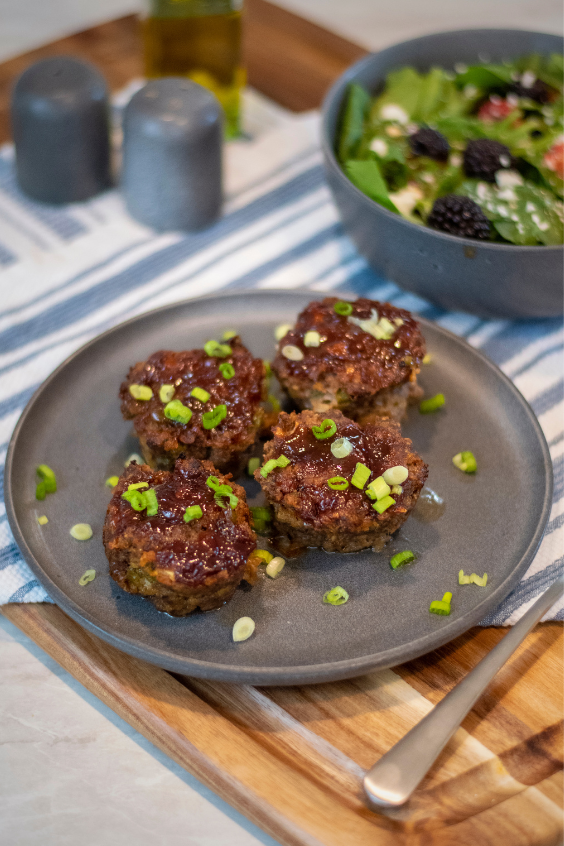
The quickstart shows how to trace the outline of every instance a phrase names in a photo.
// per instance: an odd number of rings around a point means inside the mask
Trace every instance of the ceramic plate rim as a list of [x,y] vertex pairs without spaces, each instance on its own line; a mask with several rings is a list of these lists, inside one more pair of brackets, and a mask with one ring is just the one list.
[[[32,553],[17,519],[12,491],[15,452],[19,436],[41,395],[67,366],[109,335],[168,310],[188,307],[195,304],[248,296],[263,297],[289,296],[289,289],[252,289],[189,298],[144,312],[114,326],[90,340],[65,359],[36,390],[26,405],[17,423],[9,443],[5,465],[4,494],[7,517],[16,542],[27,564],[56,604],[80,625],[121,651],[173,672],[219,681],[263,685],[316,683],[351,678],[376,669],[384,669],[409,661],[443,646],[464,633],[481,620],[505,598],[531,563],[543,536],[550,514],[552,502],[553,477],[552,464],[546,439],[532,408],[510,379],[483,353],[449,330],[415,314],[424,330],[428,328],[461,345],[465,352],[478,357],[511,391],[532,428],[542,452],[545,477],[544,501],[539,522],[520,560],[496,589],[470,610],[433,632],[409,643],[369,655],[316,664],[280,667],[259,667],[251,665],[229,665],[190,658],[182,660],[164,648],[145,645],[136,638],[112,631],[112,626],[104,627],[90,614],[68,597],[52,580]],[[323,297],[328,293],[303,289],[292,290],[297,296],[306,295],[311,299]],[[338,292],[343,298],[357,299],[356,293]]]

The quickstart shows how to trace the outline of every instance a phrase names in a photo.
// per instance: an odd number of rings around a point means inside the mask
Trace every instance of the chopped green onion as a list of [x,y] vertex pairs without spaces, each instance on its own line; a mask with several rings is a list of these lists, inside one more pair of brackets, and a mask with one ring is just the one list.
[[253,521],[257,521],[270,522],[272,517],[270,509],[266,507],[262,506],[252,506],[250,509],[253,519]]
[[232,354],[232,348],[227,344],[221,344],[214,340],[209,340],[204,345],[204,351],[208,356],[215,357],[224,358]]
[[269,403],[270,403],[272,407],[274,412],[276,413],[280,411],[281,405],[278,399],[272,394],[268,394],[268,398],[267,399]]
[[363,489],[371,474],[370,469],[365,465],[359,462],[356,466],[354,473],[351,479],[351,484],[359,489]]
[[135,483],[129,484],[128,489],[128,491],[137,490],[144,488],[148,488],[149,484],[146,482],[138,482],[140,483]]
[[327,483],[330,488],[334,490],[345,490],[348,488],[349,484],[348,480],[343,477],[335,476],[328,480]]
[[379,501],[390,495],[391,489],[382,476],[379,476],[370,483],[367,488],[366,491],[370,498]]
[[249,617],[241,617],[234,624],[232,632],[232,637],[234,642],[239,642],[247,640],[253,633],[255,629],[255,622]]
[[263,365],[264,363],[266,377],[269,378],[272,376],[272,371],[270,363],[268,360],[263,360]]
[[92,528],[89,524],[83,523],[77,523],[70,529],[70,533],[73,538],[80,541],[85,541],[91,538],[93,534]]
[[395,500],[391,496],[387,496],[374,503],[372,507],[380,514],[381,514],[394,504],[395,506]]
[[290,460],[286,456],[282,455],[275,459],[271,459],[267,461],[261,469],[260,473],[263,478],[267,478],[268,474],[278,467],[283,468],[290,464]]
[[44,525],[48,524],[48,518],[44,515],[37,517],[37,520],[38,524],[43,526]]
[[401,485],[393,485],[391,488],[391,494],[396,495],[400,495],[403,493],[403,489]]
[[383,478],[386,483],[391,486],[396,485],[400,485],[408,478],[408,470],[405,466],[397,465],[385,471],[382,475]]
[[381,317],[378,324],[380,328],[382,335],[382,339],[388,340],[394,335],[398,328],[385,317]]
[[331,444],[331,451],[334,457],[339,458],[343,458],[349,455],[352,451],[354,447],[352,443],[349,439],[345,438],[339,438]]
[[274,556],[269,551],[262,549],[255,549],[252,555],[259,559],[266,564],[273,560]]
[[282,557],[278,556],[273,558],[267,565],[265,573],[271,578],[274,579],[278,577],[285,565],[285,561]]
[[488,578],[488,574],[486,573],[481,577],[474,573],[468,576],[464,574],[463,570],[459,570],[459,576],[458,581],[460,585],[475,584],[478,586],[485,587],[487,584]]
[[274,331],[274,336],[276,341],[280,341],[293,327],[292,324],[287,323],[285,324],[281,324],[276,327]]
[[154,490],[149,488],[146,492],[139,489],[143,487],[148,487],[148,483],[141,482],[129,485],[128,490],[122,493],[122,498],[128,502],[134,510],[139,512],[146,509],[148,516],[155,516],[158,512],[158,501]]
[[153,489],[149,488],[144,494],[146,506],[146,510],[147,516],[155,516],[158,512],[158,502],[155,491]]
[[224,331],[222,335],[222,340],[224,341],[228,341],[237,336],[238,332],[237,331],[232,329],[229,329]]
[[398,349],[400,349],[402,345],[400,340],[398,338],[394,343],[394,347]]
[[405,321],[401,318],[399,317],[397,317],[393,319],[393,322],[398,328],[402,326],[402,324],[403,326]]
[[94,569],[86,570],[79,580],[79,585],[84,586],[95,579],[96,575],[96,571]]
[[323,440],[332,437],[336,433],[337,429],[336,423],[330,419],[324,419],[319,426],[312,426],[312,431],[317,440]]
[[36,499],[40,501],[45,500],[46,496],[45,482],[41,482],[36,485]]
[[434,412],[441,408],[445,403],[445,398],[443,394],[439,393],[434,396],[434,397],[426,399],[421,402],[419,406],[419,412],[425,414]]
[[206,479],[206,485],[215,491],[218,490],[222,483],[217,476],[211,475]]
[[119,478],[116,474],[115,476],[108,477],[105,482],[105,486],[112,487],[112,488],[116,486],[119,482]]
[[214,498],[217,504],[223,508],[222,497],[228,497],[232,510],[236,507],[239,500],[237,496],[233,494],[233,490],[231,486],[220,482],[219,478],[216,476],[209,476],[206,481],[206,485],[212,489],[215,495]]
[[142,401],[147,401],[151,399],[153,395],[153,391],[149,386],[136,384],[131,384],[129,387],[129,391],[131,395],[135,400]]
[[395,554],[390,560],[390,564],[393,570],[400,568],[405,565],[410,563],[415,560],[415,556],[413,552],[408,550]]
[[235,374],[235,370],[232,364],[228,362],[224,362],[219,365],[219,370],[223,378],[227,380],[231,379]]
[[45,486],[46,493],[54,493],[57,489],[56,477],[54,471],[46,465],[42,464],[37,467],[37,472]]
[[186,508],[185,512],[183,516],[183,521],[187,523],[192,521],[192,520],[201,518],[203,515],[203,511],[199,505],[194,505]]
[[450,602],[452,598],[452,593],[446,592],[443,596],[442,601],[434,601],[430,603],[429,611],[434,614],[448,616],[451,611]]
[[255,471],[259,468],[260,464],[260,458],[256,457],[251,457],[248,462],[247,469],[248,475],[253,475]]
[[326,592],[323,597],[323,603],[334,605],[341,605],[347,602],[349,598],[348,592],[342,587],[338,586]]
[[467,575],[465,575],[463,570],[462,569],[459,571],[459,575],[458,579],[459,585],[466,585],[471,583],[472,581],[471,576]]
[[426,365],[430,363],[432,359],[431,355],[428,353],[426,353],[423,358],[422,360],[422,364]]
[[454,456],[452,460],[454,466],[466,473],[475,473],[477,470],[477,463],[475,457],[471,451],[464,451]]
[[210,394],[206,390],[199,387],[195,387],[191,392],[191,396],[192,396],[203,403],[206,403],[210,398]]
[[202,424],[204,428],[208,430],[216,427],[227,417],[227,406],[224,404],[220,404],[210,411],[202,414]]
[[142,465],[144,463],[144,459],[140,455],[136,453],[132,453],[126,460],[124,463],[124,467],[128,466],[135,461],[138,465]]
[[304,359],[304,354],[297,346],[293,345],[285,345],[281,350],[282,355],[286,358],[293,361],[300,361]]
[[180,423],[185,425],[189,422],[192,416],[192,412],[191,409],[184,405],[180,400],[176,399],[169,402],[164,408],[164,414],[166,418],[174,422]]
[[131,506],[134,510],[139,512],[145,509],[145,499],[143,493],[134,490],[132,491],[126,491],[122,494],[122,498],[126,500]]
[[175,392],[175,385],[166,384],[161,386],[159,390],[159,400],[165,404],[169,402],[173,399]]
[[321,338],[320,334],[316,331],[307,331],[304,336],[303,342],[305,347],[319,347],[321,342]]
[[335,313],[341,316],[347,316],[351,315],[353,311],[353,307],[351,303],[343,301],[339,301],[334,304],[334,309]]

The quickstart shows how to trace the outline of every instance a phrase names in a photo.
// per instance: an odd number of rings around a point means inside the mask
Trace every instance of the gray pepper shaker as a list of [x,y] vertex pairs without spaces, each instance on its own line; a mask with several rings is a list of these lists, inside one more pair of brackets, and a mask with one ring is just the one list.
[[219,216],[222,198],[222,110],[216,98],[205,88],[186,79],[170,77],[150,81],[134,95],[125,109],[123,124],[122,190],[129,213],[141,222],[158,230],[198,230],[210,224]]
[[111,184],[108,93],[105,80],[94,66],[71,57],[59,56],[40,61],[26,69],[17,80],[12,94],[11,113],[15,146],[17,179],[22,190],[32,198],[48,203],[58,204],[85,200],[108,188]]

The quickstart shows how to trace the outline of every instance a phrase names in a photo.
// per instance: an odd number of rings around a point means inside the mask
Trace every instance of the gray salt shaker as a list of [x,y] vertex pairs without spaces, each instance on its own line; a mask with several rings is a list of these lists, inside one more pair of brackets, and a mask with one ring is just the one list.
[[125,109],[123,124],[122,190],[129,213],[141,222],[158,230],[198,230],[212,223],[219,215],[222,198],[222,110],[217,100],[207,89],[186,79],[171,77],[150,81],[134,95]]
[[40,61],[26,69],[18,79],[13,90],[11,109],[12,123],[15,146],[17,179],[22,190],[32,198],[48,203],[57,204],[85,200],[108,188],[111,183],[108,91],[104,79],[94,66],[71,57],[58,56]]

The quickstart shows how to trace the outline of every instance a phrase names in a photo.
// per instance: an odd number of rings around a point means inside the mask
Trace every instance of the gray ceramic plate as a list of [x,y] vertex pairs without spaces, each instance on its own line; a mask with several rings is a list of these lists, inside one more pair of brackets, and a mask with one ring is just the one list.
[[[199,346],[227,328],[236,328],[256,356],[273,357],[273,327],[294,317],[316,293],[271,291],[213,297],[177,304],[137,317],[95,339],[72,356],[44,383],[27,407],[13,435],[6,464],[6,504],[12,530],[28,563],[54,600],[79,623],[116,647],[173,671],[208,678],[266,685],[323,681],[349,677],[409,660],[445,643],[477,623],[507,595],[531,562],[548,518],[552,485],[549,453],[537,421],[521,395],[492,363],[449,332],[422,320],[432,360],[419,377],[427,395],[444,391],[447,406],[435,415],[421,415],[413,408],[403,430],[430,466],[428,485],[445,499],[445,513],[433,523],[414,514],[384,552],[341,555],[310,550],[299,559],[290,560],[276,582],[263,577],[253,589],[239,588],[232,602],[217,611],[176,619],[156,611],[149,601],[123,593],[110,578],[100,536],[110,492],[103,480],[120,471],[127,456],[137,448],[128,424],[121,419],[116,391],[129,366],[159,348],[184,349]],[[44,461],[56,470],[60,489],[41,504],[34,499],[35,467]],[[473,449],[479,463],[479,473],[472,478],[453,468],[451,457],[462,449]],[[256,621],[256,633],[245,643],[233,644],[230,631],[235,620],[247,614]],[[394,573],[388,563],[392,553],[408,548],[417,553],[417,563]],[[457,586],[458,569],[490,575],[487,588]],[[322,593],[339,584],[351,594],[348,604],[337,607],[322,604]],[[430,615],[428,605],[449,589],[453,594],[451,617]],[[71,539],[68,529],[77,522],[89,522],[94,530],[93,540],[83,543]],[[87,568],[95,568],[98,577],[84,588],[77,581]],[[256,496],[259,485],[247,480],[248,494]],[[46,513],[49,524],[41,528],[35,518]]]

